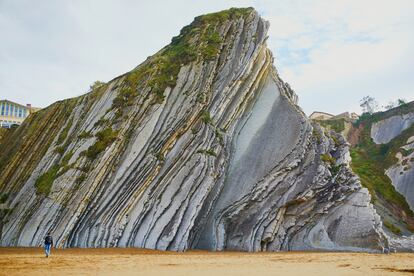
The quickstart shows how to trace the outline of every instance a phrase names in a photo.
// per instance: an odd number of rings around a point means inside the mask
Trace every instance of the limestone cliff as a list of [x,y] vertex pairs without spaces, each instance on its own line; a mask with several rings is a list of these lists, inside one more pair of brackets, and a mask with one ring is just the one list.
[[298,106],[296,94],[281,80],[272,64],[273,58],[266,45],[267,23],[252,9],[233,9],[198,17],[165,47],[133,70],[105,84],[97,83],[89,93],[80,97],[58,102],[30,116],[21,127],[2,138],[0,164],[0,191],[3,197],[1,246],[38,246],[47,232],[52,231],[58,247],[141,247],[168,250],[184,250],[192,248],[219,250],[346,250],[379,251],[388,246],[388,241],[382,230],[382,222],[370,203],[370,195],[350,169],[348,145],[341,136],[311,124]]
[[413,172],[414,156],[414,101],[384,112],[380,112],[372,114],[363,114],[359,120],[353,123],[349,122],[345,123],[340,120],[332,120],[321,122],[328,129],[333,129],[344,134],[351,145],[352,168],[361,179],[362,185],[368,188],[372,196],[372,201],[385,226],[386,232],[392,237],[393,241],[398,240],[398,244],[403,244],[405,240],[408,244],[406,248],[414,249],[414,208],[414,176]]

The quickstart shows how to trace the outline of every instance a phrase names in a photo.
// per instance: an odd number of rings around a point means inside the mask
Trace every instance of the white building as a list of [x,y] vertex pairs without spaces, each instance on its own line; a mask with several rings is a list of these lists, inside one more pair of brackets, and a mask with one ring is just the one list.
[[36,112],[40,108],[33,108],[29,103],[25,106],[8,100],[0,100],[0,127],[4,127],[9,128],[13,125],[20,125],[24,120],[24,119],[28,117],[30,113]]

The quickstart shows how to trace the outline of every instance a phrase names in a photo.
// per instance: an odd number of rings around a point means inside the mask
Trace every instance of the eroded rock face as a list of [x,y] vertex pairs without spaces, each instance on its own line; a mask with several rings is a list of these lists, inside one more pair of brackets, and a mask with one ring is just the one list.
[[374,123],[371,128],[371,136],[374,142],[378,144],[385,144],[389,142],[394,138],[400,135],[403,131],[411,126],[414,122],[414,112],[402,115],[396,115],[381,121]]
[[[405,197],[411,208],[414,212],[414,136],[410,136],[407,140],[404,140],[406,144],[399,148],[396,155],[397,162],[385,171],[386,175],[390,178],[395,189]],[[400,115],[395,115],[380,121],[373,123],[371,129],[371,136],[376,144],[384,144],[388,143],[393,139],[398,138],[405,130],[410,131],[410,127],[414,124],[414,112],[410,112]]]
[[405,197],[412,211],[414,211],[414,135],[407,140],[407,144],[401,148],[401,151],[397,153],[398,162],[387,170],[386,173],[391,180],[393,185],[399,193],[400,192]]
[[[278,76],[272,64],[273,58],[266,46],[267,23],[251,8],[228,17],[220,15],[220,24],[204,24],[211,15],[201,19],[189,33],[195,35],[188,40],[196,43],[198,30],[204,30],[213,37],[206,43],[218,44],[218,52],[210,51],[200,53],[197,58],[181,64],[175,84],[167,86],[162,95],[154,92],[159,83],[153,81],[153,71],[146,71],[131,85],[131,73],[119,77],[87,95],[54,105],[36,115],[50,118],[54,123],[34,127],[35,119],[28,120],[8,143],[22,139],[2,160],[0,190],[10,195],[6,203],[11,211],[3,219],[2,246],[35,246],[40,245],[46,232],[51,231],[58,247],[140,247],[167,250],[185,250],[191,248],[218,250],[341,250],[380,251],[389,244],[382,231],[381,222],[370,203],[370,195],[349,168],[348,145],[340,135],[325,132],[316,125],[312,125],[297,105],[297,96]],[[145,62],[137,70],[164,54],[167,48]],[[199,58],[207,53],[210,58]]]

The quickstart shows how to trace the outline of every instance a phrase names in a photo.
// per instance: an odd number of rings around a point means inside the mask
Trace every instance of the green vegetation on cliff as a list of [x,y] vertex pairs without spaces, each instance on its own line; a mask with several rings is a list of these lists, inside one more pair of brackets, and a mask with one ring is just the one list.
[[[219,32],[220,24],[225,21],[245,17],[255,10],[251,8],[232,9],[196,17],[192,23],[181,30],[179,35],[172,38],[171,43],[138,67],[125,75],[117,94],[113,101],[112,108],[115,112],[117,118],[122,117],[124,107],[132,106],[139,95],[139,89],[150,88],[154,103],[161,103],[164,99],[164,92],[167,87],[173,88],[176,84],[179,71],[182,66],[195,61],[206,62],[212,61],[219,55],[222,42],[222,38]],[[81,154],[93,160],[116,140],[118,133],[109,122],[109,118],[101,118],[93,127],[107,126],[96,134],[96,142]],[[56,164],[52,165],[48,170],[38,177],[35,183],[36,193],[40,195],[48,196],[54,180],[72,167],[68,163],[73,153],[68,153]],[[65,141],[73,124],[73,119],[69,119],[57,138],[55,152],[62,156],[67,147]],[[90,92],[86,96],[86,101],[91,103],[108,88],[108,84],[97,81],[90,88]],[[207,124],[212,124],[212,118],[206,109],[201,116],[202,121]],[[85,131],[78,135],[79,140],[92,137],[91,133]],[[215,156],[216,154],[212,149],[207,150],[199,150],[198,152],[208,155]],[[40,116],[47,110],[39,112],[35,117]],[[81,175],[78,180],[81,182],[85,176]],[[69,100],[71,110],[74,102]]]
[[50,192],[53,183],[57,176],[57,172],[59,171],[60,167],[58,164],[54,165],[47,171],[38,178],[35,183],[36,193],[36,194],[41,195],[48,196]]
[[[372,197],[372,201],[375,205],[378,200],[384,202],[395,210],[399,210],[405,212],[395,216],[407,224],[414,219],[414,214],[411,210],[404,196],[397,191],[392,184],[390,179],[384,172],[398,161],[396,157],[397,152],[401,152],[401,147],[405,145],[408,138],[414,135],[414,125],[404,131],[398,136],[386,144],[375,144],[371,137],[371,127],[374,122],[385,119],[398,114],[403,114],[407,112],[407,109],[396,108],[396,109],[386,112],[375,113],[371,115],[365,113],[354,125],[355,128],[360,128],[358,143],[351,148],[351,154],[352,160],[351,165],[354,172],[360,177],[362,185],[368,188]],[[395,233],[400,233],[401,231],[398,227],[394,226],[391,222],[387,221],[386,227]],[[408,225],[409,230],[414,225]]]
[[119,108],[127,106],[133,103],[134,99],[139,95],[138,90],[149,86],[154,97],[154,103],[162,103],[165,97],[164,92],[167,87],[173,88],[176,84],[179,71],[182,66],[194,61],[210,61],[215,59],[219,54],[222,43],[222,39],[218,31],[222,22],[228,20],[246,16],[252,12],[254,8],[233,8],[228,10],[196,17],[191,24],[182,28],[179,35],[172,38],[171,43],[138,67],[127,74],[124,81],[123,86],[115,99],[113,108]]
[[50,192],[53,183],[56,178],[68,171],[71,167],[68,163],[72,156],[73,156],[73,152],[69,152],[62,158],[61,159],[60,163],[54,165],[47,170],[47,171],[37,178],[36,183],[35,181],[36,194],[41,195],[48,196]]
[[8,194],[6,193],[0,193],[0,204],[1,204],[6,202],[8,198]]
[[[0,173],[0,190],[7,188],[8,191],[13,191],[13,189],[19,189],[19,185],[28,179],[36,166],[38,166],[39,162],[44,156],[54,140],[59,134],[62,128],[67,121],[70,114],[80,98],[75,99],[69,99],[57,102],[48,107],[30,115],[19,127],[6,135],[2,140],[0,146]],[[18,169],[22,172],[18,177],[12,177]]]
[[85,155],[90,159],[96,159],[97,156],[102,152],[111,144],[116,140],[117,136],[117,131],[115,131],[110,127],[109,127],[100,131],[96,134],[96,138],[97,138],[96,142],[92,145],[86,150]]
[[318,123],[322,126],[333,130],[338,133],[341,133],[345,128],[345,119],[343,118],[338,118],[340,119],[322,120],[318,120]]

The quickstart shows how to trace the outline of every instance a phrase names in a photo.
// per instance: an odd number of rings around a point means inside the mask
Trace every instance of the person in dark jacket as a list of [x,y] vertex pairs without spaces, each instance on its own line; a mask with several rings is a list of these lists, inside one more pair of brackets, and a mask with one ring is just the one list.
[[49,257],[51,249],[51,248],[53,245],[53,239],[50,232],[49,231],[46,237],[45,236],[44,246],[46,257]]

